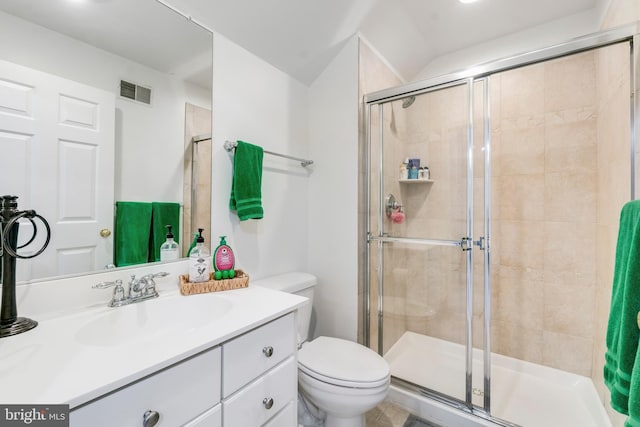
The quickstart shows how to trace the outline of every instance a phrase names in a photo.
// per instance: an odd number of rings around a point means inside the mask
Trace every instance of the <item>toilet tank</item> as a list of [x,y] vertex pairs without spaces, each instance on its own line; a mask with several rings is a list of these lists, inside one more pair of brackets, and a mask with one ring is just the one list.
[[309,303],[298,309],[297,321],[298,333],[298,342],[299,346],[309,338],[309,331],[312,309],[314,288],[317,282],[317,278],[311,274],[299,272],[293,272],[261,279],[256,281],[255,285],[298,295],[309,299]]

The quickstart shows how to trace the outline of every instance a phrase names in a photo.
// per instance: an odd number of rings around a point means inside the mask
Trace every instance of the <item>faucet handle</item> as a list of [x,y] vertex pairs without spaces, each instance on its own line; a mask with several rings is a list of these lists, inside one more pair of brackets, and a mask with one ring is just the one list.
[[156,284],[153,278],[164,277],[170,273],[164,272],[159,273],[151,273],[144,276],[139,279],[140,282],[144,284],[144,295],[150,295],[157,296]]
[[165,272],[159,272],[157,273],[150,273],[142,277],[140,280],[147,280],[164,277],[168,276],[171,273]]
[[122,286],[122,280],[119,279],[114,281],[108,282],[101,282],[96,284],[91,287],[94,289],[104,289],[115,286],[118,287],[118,286]]
[[109,306],[112,307],[122,305],[122,303],[125,299],[125,293],[124,289],[122,285],[122,280],[119,279],[111,282],[101,282],[92,286],[92,288],[97,289],[103,289],[107,288],[114,287],[113,296],[111,301],[109,302]]
[[160,272],[156,273],[153,273],[149,274],[146,276],[144,277],[153,278],[159,278],[167,276],[171,274],[167,272]]

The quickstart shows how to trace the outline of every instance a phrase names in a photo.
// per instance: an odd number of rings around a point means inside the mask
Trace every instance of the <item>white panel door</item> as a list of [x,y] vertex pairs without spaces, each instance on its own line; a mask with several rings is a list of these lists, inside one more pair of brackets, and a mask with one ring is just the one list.
[[[115,94],[5,61],[0,61],[0,175],[0,194],[18,195],[19,209],[33,209],[49,221],[52,231],[51,242],[46,251],[31,262],[18,260],[18,281],[89,271],[102,268],[112,262],[113,247],[112,236],[100,237],[100,229],[113,229],[115,102]],[[20,253],[27,254],[38,249],[44,241],[44,233],[39,233],[36,241]],[[24,241],[31,236],[30,224],[22,225],[19,240]]]

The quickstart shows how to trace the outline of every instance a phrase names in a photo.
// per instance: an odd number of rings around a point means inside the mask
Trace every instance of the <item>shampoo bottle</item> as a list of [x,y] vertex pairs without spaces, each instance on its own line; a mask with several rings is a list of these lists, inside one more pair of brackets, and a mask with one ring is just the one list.
[[177,260],[179,257],[179,249],[178,245],[175,241],[172,232],[172,225],[165,225],[168,230],[166,236],[166,241],[161,245],[160,250],[160,261],[164,261]]
[[210,266],[211,261],[210,257],[210,253],[208,249],[204,244],[204,237],[202,237],[203,228],[199,228],[199,234],[197,238],[196,247],[191,252],[189,259],[189,282],[195,283],[207,281],[209,280]]

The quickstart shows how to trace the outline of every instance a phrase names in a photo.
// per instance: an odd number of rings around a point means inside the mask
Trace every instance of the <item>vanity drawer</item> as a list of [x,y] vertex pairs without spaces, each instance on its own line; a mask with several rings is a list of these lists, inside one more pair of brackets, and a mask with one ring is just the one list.
[[171,427],[180,426],[192,420],[195,414],[201,414],[213,407],[220,401],[221,349],[217,347],[168,368],[96,400],[70,412],[70,427],[90,426],[95,427],[139,427],[143,425],[143,417],[146,411],[157,411],[160,417],[157,427]]
[[223,344],[223,355],[225,363],[223,369],[223,397],[229,396],[243,386],[256,378],[294,353],[296,341],[294,315],[291,313]]
[[281,412],[267,422],[263,427],[289,427],[298,425],[297,414],[297,401],[293,401],[289,402]]
[[213,408],[207,411],[188,423],[182,427],[222,427],[222,405],[218,404]]
[[[291,356],[284,362],[229,398],[223,401],[223,415],[225,427],[236,427],[261,426],[291,402],[297,399],[297,365],[295,357]],[[295,423],[290,425],[294,427]]]

